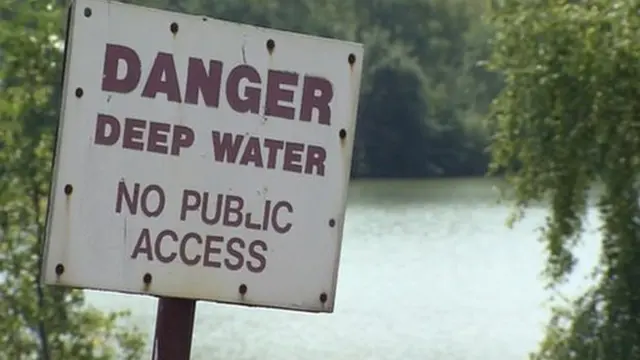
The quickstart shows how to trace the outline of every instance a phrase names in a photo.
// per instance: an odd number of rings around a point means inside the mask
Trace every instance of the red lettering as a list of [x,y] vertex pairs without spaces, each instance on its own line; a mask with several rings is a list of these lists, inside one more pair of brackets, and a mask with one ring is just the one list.
[[243,219],[243,215],[242,210],[244,206],[244,201],[242,197],[231,195],[227,195],[225,199],[224,210],[223,225],[230,227],[239,227],[242,223]]
[[[106,47],[103,67],[102,90],[105,91],[120,93],[128,93],[134,90],[137,86],[141,77],[141,61],[136,51],[126,46],[111,44],[107,44]],[[122,62],[125,66],[125,74],[123,78],[118,77],[119,66]]]
[[164,93],[166,96],[168,101],[181,103],[181,99],[180,90],[178,82],[178,78],[173,57],[171,53],[158,52],[152,66],[146,82],[142,92],[142,97],[155,98],[158,93]]
[[96,144],[110,146],[115,144],[118,140],[120,136],[121,127],[119,121],[115,117],[107,115],[102,114],[98,114],[97,116],[95,133],[94,134],[94,143]]
[[190,256],[187,253],[187,245],[189,241],[194,242],[198,245],[202,245],[203,241],[202,237],[198,234],[192,232],[185,235],[180,242],[179,251],[179,256],[181,261],[185,264],[189,266],[193,266],[198,264],[202,260],[202,255],[198,253],[194,255]]
[[217,247],[215,243],[223,243],[224,238],[220,236],[206,236],[205,242],[203,266],[208,267],[219,268],[223,265],[221,262],[212,258],[212,256],[221,254],[221,248]]
[[239,165],[245,165],[252,164],[256,167],[263,168],[263,162],[261,152],[261,145],[259,139],[255,137],[250,137],[247,141],[241,159],[240,157]]
[[296,173],[302,173],[311,175],[324,176],[325,171],[326,152],[323,147],[294,142],[286,142],[279,140],[252,136],[236,135],[229,133],[221,133],[217,131],[212,131],[212,145],[215,162],[226,163],[262,168],[283,170]]
[[127,186],[124,180],[118,182],[115,211],[115,213],[122,213],[123,201],[127,204],[128,212],[132,215],[136,215],[138,210],[138,205],[140,205],[142,212],[146,217],[151,218],[159,216],[163,211],[166,204],[166,197],[163,189],[158,184],[153,184],[146,186],[140,192],[141,186],[138,182],[134,184],[132,193]]
[[[255,86],[261,84],[260,76],[256,69],[248,65],[240,65],[232,69],[228,77],[226,85],[226,93],[228,102],[231,108],[237,112],[242,113],[246,113],[248,112],[256,114],[259,112],[259,106],[261,91],[259,87]],[[240,83],[244,80],[253,86],[245,85],[243,94],[240,94]]]
[[176,125],[130,118],[125,118],[123,125],[117,118],[109,115],[98,114],[96,121],[96,125],[94,135],[94,143],[97,145],[112,146],[122,141],[121,148],[132,150],[179,156],[183,149],[191,147],[195,140],[195,132],[190,128],[183,125]]
[[331,83],[329,80],[322,78],[310,76],[305,76],[304,81],[301,106],[300,111],[300,120],[305,121],[311,121],[313,110],[317,110],[318,124],[331,125],[331,112],[330,103],[333,98],[333,88]]
[[177,252],[172,250],[165,254],[162,251],[162,242],[165,240],[169,240],[174,243],[176,243],[179,241],[178,236],[173,230],[162,230],[158,235],[155,241],[154,246],[154,252],[159,262],[166,263],[170,263],[174,261],[177,256]]
[[320,176],[324,176],[325,171],[325,167],[326,153],[325,149],[319,146],[308,145],[307,149],[305,167],[305,174],[315,174]]
[[[266,258],[264,254],[268,249],[267,245],[264,241],[260,240],[256,240],[249,244],[249,254],[252,259],[246,262],[248,270],[254,273],[259,273],[263,272],[266,267]],[[256,264],[251,260],[255,260]],[[258,251],[259,248],[262,251]]]
[[[297,114],[300,121],[311,123],[315,116],[319,125],[331,125],[331,105],[334,95],[333,84],[326,78],[299,74],[291,71],[270,69],[267,73],[265,83],[256,68],[248,64],[235,65],[223,79],[223,63],[214,59],[203,59],[192,56],[188,58],[185,81],[181,86],[173,53],[158,52],[153,59],[141,59],[139,54],[132,48],[116,44],[106,44],[103,67],[102,90],[115,93],[126,94],[138,89],[140,96],[149,99],[156,99],[159,93],[164,94],[167,102],[184,103],[197,106],[202,102],[206,107],[219,108],[221,91],[224,86],[228,107],[239,113],[259,114],[261,110],[260,102],[264,91],[264,115],[285,119],[295,119]],[[297,93],[300,100],[299,104],[293,104]],[[155,148],[154,152],[164,151],[161,145]],[[150,69],[147,74],[142,74],[142,68]]]
[[227,242],[226,247],[227,253],[233,258],[231,259],[228,258],[224,260],[225,266],[228,269],[234,271],[240,270],[244,265],[244,258],[242,250],[245,250],[246,244],[242,239],[237,237],[233,237]]
[[126,149],[137,150],[142,151],[144,148],[143,135],[144,137],[144,129],[146,125],[146,122],[138,119],[126,118],[125,123],[123,134],[123,141],[122,146]]
[[180,218],[181,221],[187,221],[190,212],[200,213],[198,219],[207,225],[216,225],[220,223],[224,226],[238,228],[267,231],[270,227],[280,234],[284,234],[290,231],[292,227],[292,223],[282,221],[281,215],[281,211],[285,210],[291,215],[294,211],[292,204],[287,201],[278,201],[272,206],[272,200],[265,200],[263,204],[261,213],[257,213],[245,211],[246,205],[245,199],[240,196],[228,194],[218,194],[214,196],[205,191],[201,192],[191,189],[184,189],[182,195]]
[[171,149],[171,155],[178,156],[180,155],[181,149],[190,147],[194,144],[195,135],[192,129],[188,127],[180,125],[174,125],[174,137],[172,138]]
[[185,189],[183,192],[181,205],[180,218],[181,221],[186,221],[186,216],[188,211],[194,211],[199,209],[201,205],[201,197],[199,192],[193,190]]
[[153,261],[153,248],[151,244],[151,237],[149,229],[144,228],[141,232],[138,238],[135,246],[132,252],[131,257],[133,259],[137,259],[140,254],[145,254],[147,258],[147,261]]
[[205,68],[204,63],[201,59],[189,57],[185,97],[185,103],[197,105],[199,102],[199,94],[202,94],[206,106],[215,108],[219,107],[220,85],[222,77],[222,64],[220,61],[210,60],[208,72]]
[[142,228],[130,257],[135,260],[157,261],[167,264],[179,263],[190,267],[198,265],[217,269],[224,269],[228,271],[238,271],[246,267],[250,272],[257,273],[263,272],[267,265],[266,251],[268,250],[267,244],[262,240],[254,240],[249,242],[239,237],[226,238],[216,235],[203,235],[193,232],[189,232],[183,235],[179,235],[175,231],[168,229],[163,230],[154,235],[150,229]]
[[304,145],[300,143],[288,142],[285,146],[284,160],[283,169],[290,172],[301,173],[303,168],[301,162],[304,149]]
[[277,160],[277,156],[280,150],[284,149],[284,143],[283,141],[265,138],[264,141],[264,146],[267,151],[267,168],[272,169],[276,168]]
[[147,151],[152,152],[163,154],[167,154],[168,150],[168,136],[171,131],[171,126],[170,124],[155,122],[151,122],[149,125],[149,133],[147,147]]
[[202,197],[203,199],[201,213],[201,218],[202,222],[208,225],[214,225],[218,223],[221,217],[222,213],[223,195],[218,193],[215,203],[215,207],[211,216],[209,210],[210,202],[210,195],[208,192],[204,192]]
[[219,162],[235,163],[238,155],[239,150],[245,136],[240,135],[234,136],[229,133],[225,133],[221,135],[218,131],[212,131],[212,141],[213,145],[214,159]]
[[[298,81],[298,73],[293,73],[270,70],[268,74],[267,87],[267,91],[265,103],[265,115],[279,117],[285,119],[293,119],[295,116],[295,109],[291,104],[294,98],[294,91]],[[289,106],[280,104],[280,101],[289,103]],[[283,85],[287,85],[289,89],[282,88]],[[294,86],[294,90],[290,88]]]
[[279,201],[273,206],[271,224],[275,231],[280,234],[284,234],[290,231],[292,227],[292,223],[287,223],[283,225],[280,224],[278,220],[279,212],[282,208],[286,209],[290,214],[293,213],[293,207],[289,202],[285,201]]

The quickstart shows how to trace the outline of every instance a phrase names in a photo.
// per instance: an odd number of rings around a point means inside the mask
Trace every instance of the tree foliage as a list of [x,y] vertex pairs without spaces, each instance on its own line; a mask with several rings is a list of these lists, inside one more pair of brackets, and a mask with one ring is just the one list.
[[[550,212],[543,234],[548,256],[547,277],[552,288],[567,280],[577,261],[572,251],[580,239],[584,217],[588,209],[595,206],[601,217],[601,257],[594,274],[594,285],[581,296],[555,310],[542,346],[533,359],[565,360],[572,359],[640,359],[640,218],[638,178],[640,170],[640,67],[640,0],[503,0],[491,13],[490,21],[494,31],[490,67],[504,76],[505,87],[495,100],[491,114],[493,171],[505,171],[514,189],[519,210],[524,210],[529,202],[546,200],[550,201]],[[604,186],[594,205],[590,201],[589,193],[596,183]]]
[[62,55],[61,51],[62,15],[59,7],[45,1],[1,0],[0,13],[4,18],[0,23],[0,239],[0,311],[3,315],[0,324],[0,359],[140,359],[143,342],[139,334],[127,331],[119,326],[118,321],[124,313],[105,314],[86,306],[82,292],[41,286],[39,270],[42,260],[40,251],[43,240],[54,133],[56,125]]
[[484,25],[480,16],[484,2],[460,0],[249,0],[244,1],[226,0],[130,0],[129,2],[206,15],[227,20],[361,42],[365,44],[365,62],[352,175],[362,177],[406,177],[484,175],[488,161],[485,149],[488,140],[481,121],[491,100],[500,87],[500,83],[495,75],[476,64],[487,55],[488,28]]

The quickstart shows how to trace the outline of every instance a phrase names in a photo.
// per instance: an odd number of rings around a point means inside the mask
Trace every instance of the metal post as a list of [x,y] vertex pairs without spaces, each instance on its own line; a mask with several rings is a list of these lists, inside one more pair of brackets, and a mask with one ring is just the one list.
[[153,360],[190,360],[190,356],[196,304],[196,300],[160,297],[158,300],[156,322],[153,349]]

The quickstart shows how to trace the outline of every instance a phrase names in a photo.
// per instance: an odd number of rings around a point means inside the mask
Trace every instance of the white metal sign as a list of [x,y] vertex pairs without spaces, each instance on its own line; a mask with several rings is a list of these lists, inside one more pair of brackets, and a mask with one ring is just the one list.
[[73,4],[67,43],[63,101],[54,166],[45,252],[44,281],[49,284],[318,312],[333,312],[363,55],[361,44],[308,36],[100,0],[78,0]]

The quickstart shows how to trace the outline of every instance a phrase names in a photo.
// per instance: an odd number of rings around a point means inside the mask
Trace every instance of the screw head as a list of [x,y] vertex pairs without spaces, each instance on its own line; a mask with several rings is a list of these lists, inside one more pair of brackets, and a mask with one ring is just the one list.
[[84,16],[88,18],[89,17],[92,15],[92,11],[91,8],[87,7],[84,10]]
[[171,33],[176,34],[178,32],[179,28],[178,24],[176,22],[172,22],[170,25],[170,29]]
[[341,129],[339,132],[339,135],[340,139],[345,139],[346,135],[346,131],[345,129]]
[[322,304],[326,303],[327,299],[327,294],[323,292],[323,293],[320,294],[319,298],[320,302],[324,303]]
[[335,227],[336,223],[337,222],[333,219],[330,219],[329,222],[329,226],[331,227]]
[[266,46],[270,53],[275,47],[275,41],[272,39],[268,39],[266,43]]
[[55,269],[55,273],[59,276],[63,274],[65,270],[64,265],[60,263],[56,265]]
[[246,284],[242,284],[240,285],[238,290],[241,295],[245,295],[246,294],[248,289],[247,290],[247,286]]
[[83,89],[79,87],[77,89],[76,87],[75,93],[76,97],[81,98],[83,95]]
[[73,186],[70,184],[66,184],[64,187],[64,192],[66,195],[70,195],[73,191]]
[[145,273],[143,277],[143,282],[147,285],[149,285],[152,281],[152,275],[149,273]]
[[349,54],[348,58],[348,62],[351,66],[352,65],[355,63],[356,59],[356,58],[355,54]]

